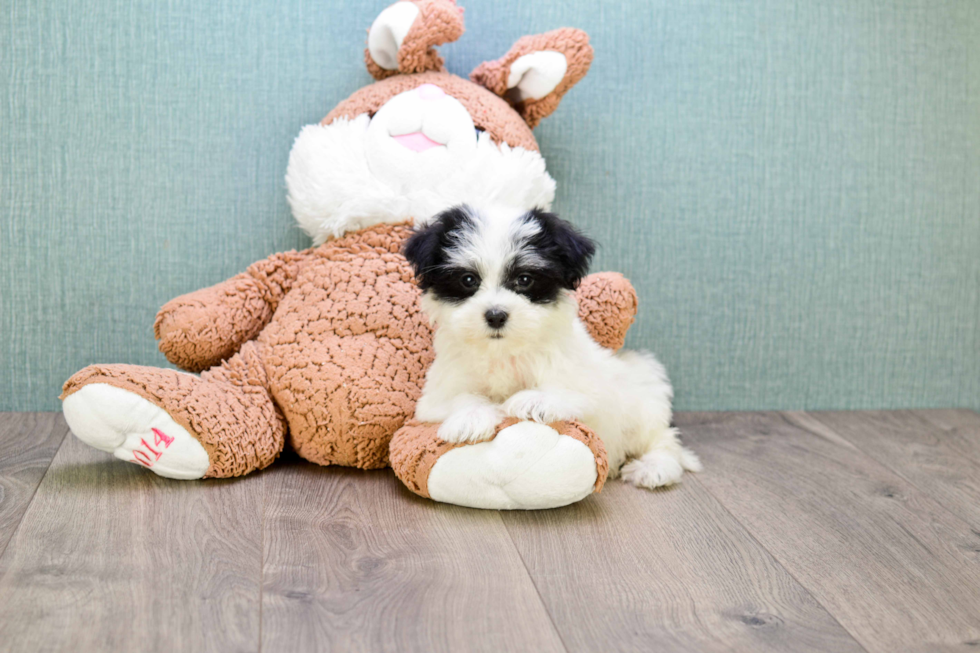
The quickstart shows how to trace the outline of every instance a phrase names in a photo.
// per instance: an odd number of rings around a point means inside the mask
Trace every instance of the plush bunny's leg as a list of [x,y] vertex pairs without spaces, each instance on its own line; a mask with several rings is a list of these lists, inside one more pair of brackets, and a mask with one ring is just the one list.
[[535,509],[559,507],[578,501],[600,489],[606,478],[608,467],[605,450],[600,440],[587,428],[576,422],[558,422],[547,425],[510,419],[500,424],[494,439],[474,444],[449,444],[438,439],[438,424],[410,422],[397,432],[391,442],[390,459],[395,473],[409,489],[418,494],[442,502],[484,509]]
[[[137,394],[106,383],[94,382],[83,385],[64,399],[63,408],[66,419],[72,431],[80,440],[93,447],[112,454],[121,459],[143,465],[160,476],[177,479],[202,479],[210,466],[208,454],[200,442],[157,405]],[[140,368],[133,366],[131,370],[136,377]]]
[[118,458],[144,466],[161,476],[182,479],[238,476],[266,466],[275,460],[283,448],[286,425],[266,386],[265,373],[256,345],[247,342],[240,352],[220,366],[198,376],[167,369],[126,365],[94,365],[83,369],[66,382],[62,398],[66,420],[77,437],[92,446],[114,454]]

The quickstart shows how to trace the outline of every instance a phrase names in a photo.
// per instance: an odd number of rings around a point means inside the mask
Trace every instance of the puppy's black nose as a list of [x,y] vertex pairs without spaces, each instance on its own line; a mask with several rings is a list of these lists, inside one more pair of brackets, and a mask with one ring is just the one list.
[[505,324],[509,316],[507,312],[498,308],[491,308],[485,312],[485,320],[490,327],[494,329],[501,329]]

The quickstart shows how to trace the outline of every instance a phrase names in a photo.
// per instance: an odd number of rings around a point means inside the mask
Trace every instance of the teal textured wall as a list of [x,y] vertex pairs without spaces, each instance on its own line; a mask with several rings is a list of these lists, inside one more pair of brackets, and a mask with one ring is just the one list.
[[[553,2],[469,0],[464,39],[442,49],[453,72],[467,74],[477,63],[500,55],[521,35],[568,24],[589,30],[598,56],[589,75],[536,132],[559,188],[556,208],[603,243],[596,268],[623,270],[640,290],[642,308],[629,345],[651,348],[664,360],[675,382],[679,409],[835,408],[980,405],[980,1],[752,0]],[[318,120],[341,99],[370,80],[361,61],[366,29],[385,3],[326,0],[0,0],[0,410],[56,409],[60,384],[70,373],[91,362],[164,363],[151,335],[155,310],[175,295],[220,281],[271,252],[307,245],[287,212],[283,176],[290,146],[301,125]]]

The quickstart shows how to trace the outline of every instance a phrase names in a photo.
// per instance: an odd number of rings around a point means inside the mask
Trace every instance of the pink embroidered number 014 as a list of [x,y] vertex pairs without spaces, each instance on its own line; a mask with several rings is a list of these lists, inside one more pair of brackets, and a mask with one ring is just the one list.
[[154,442],[152,447],[145,438],[141,438],[141,444],[133,452],[134,459],[131,462],[137,463],[149,468],[162,456],[163,450],[167,449],[173,442],[174,438],[165,434],[157,428],[152,428]]

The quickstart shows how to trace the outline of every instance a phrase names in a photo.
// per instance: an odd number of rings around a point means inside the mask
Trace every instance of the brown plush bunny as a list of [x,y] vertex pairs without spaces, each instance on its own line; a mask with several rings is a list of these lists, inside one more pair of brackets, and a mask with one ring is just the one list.
[[[376,468],[390,465],[412,491],[442,501],[487,508],[548,508],[579,500],[601,486],[607,474],[604,448],[594,434],[578,423],[504,422],[492,441],[452,446],[437,439],[435,425],[410,422],[431,357],[431,329],[419,309],[419,291],[401,249],[412,227],[451,205],[502,203],[521,208],[549,207],[555,190],[530,128],[554,111],[565,92],[586,74],[593,52],[583,31],[564,29],[520,39],[502,59],[480,65],[468,81],[447,73],[433,46],[457,39],[463,32],[462,10],[450,0],[405,0],[384,10],[371,27],[365,56],[368,69],[377,80],[340,103],[320,124],[305,127],[293,145],[287,176],[290,203],[297,221],[314,238],[314,248],[271,255],[229,280],[169,301],[156,317],[155,330],[162,352],[176,365],[199,376],[169,369],[123,365],[91,365],[69,378],[63,390],[64,413],[74,433],[85,442],[168,477],[181,479],[240,476],[273,463],[287,442],[302,457],[318,464]],[[588,276],[578,291],[580,313],[595,339],[606,347],[619,348],[636,311],[636,294],[622,275],[607,273]]]

